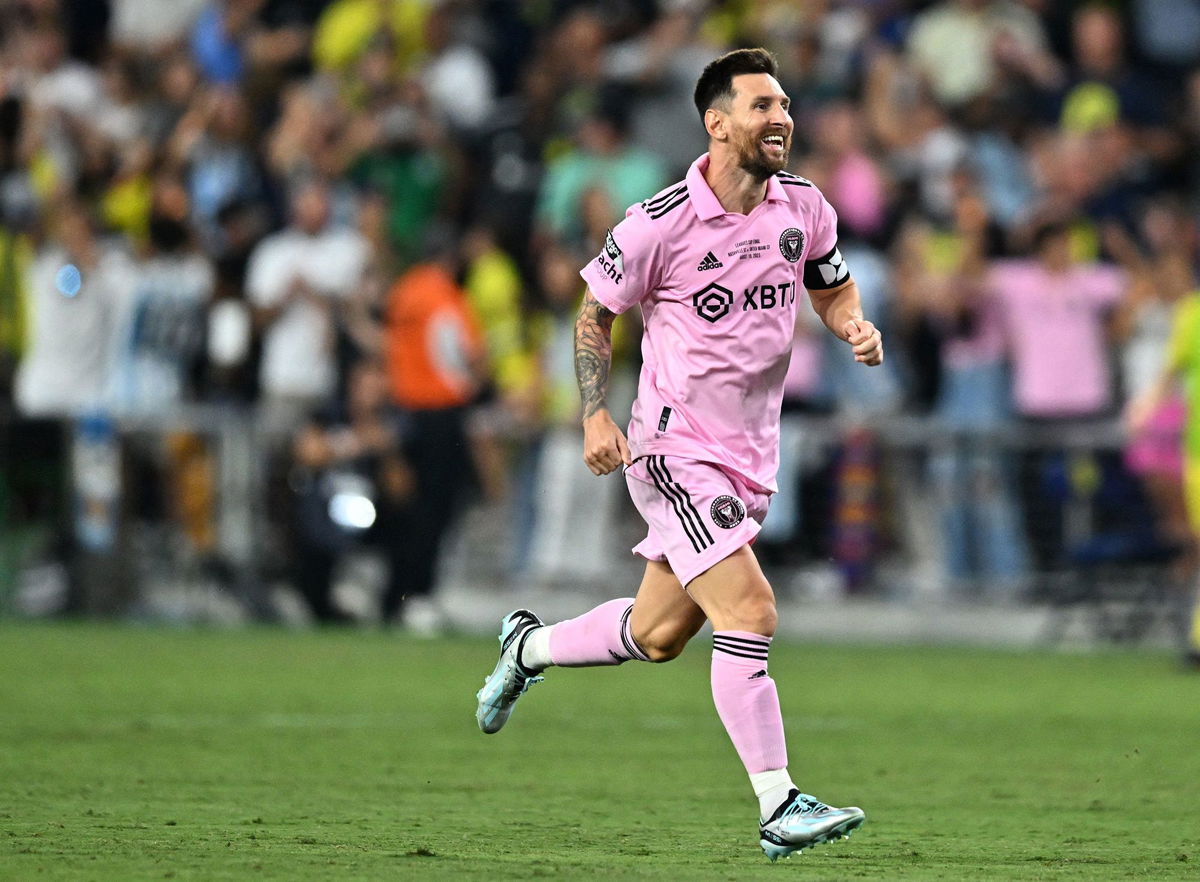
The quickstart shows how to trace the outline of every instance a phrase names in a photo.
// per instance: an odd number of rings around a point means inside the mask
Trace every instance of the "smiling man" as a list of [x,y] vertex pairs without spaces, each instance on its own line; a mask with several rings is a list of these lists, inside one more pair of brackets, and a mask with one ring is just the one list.
[[[548,626],[528,610],[516,610],[502,621],[500,660],[478,694],[477,721],[485,733],[500,731],[518,699],[546,667],[614,665],[630,660],[661,663],[676,657],[707,620],[713,627],[711,682],[715,706],[758,796],[760,846],[771,859],[847,835],[865,820],[861,808],[834,808],[798,790],[790,777],[777,689],[768,672],[768,651],[778,622],[774,595],[751,549],[777,485],[780,407],[802,286],[828,329],[849,345],[860,363],[877,366],[884,359],[880,334],[862,315],[858,291],[836,246],[836,214],[812,183],[786,171],[793,127],[773,56],[763,49],[741,49],[709,63],[696,85],[695,100],[709,138],[709,152],[694,162],[684,180],[629,208],[597,257],[580,272],[588,287],[576,324],[575,363],[583,403],[584,461],[596,476],[622,468],[633,500],[648,526],[648,536],[633,549],[647,564],[637,596],[610,601],[576,618]],[[642,373],[627,436],[613,420],[606,405],[614,317],[640,305],[644,322]]]

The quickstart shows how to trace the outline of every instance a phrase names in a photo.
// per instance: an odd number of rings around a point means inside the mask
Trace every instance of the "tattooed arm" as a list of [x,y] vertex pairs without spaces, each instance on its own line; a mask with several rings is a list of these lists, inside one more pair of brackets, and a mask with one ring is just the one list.
[[602,305],[588,288],[576,322],[574,363],[583,406],[584,461],[595,475],[604,475],[631,461],[627,443],[624,435],[612,419],[606,404],[612,349],[611,332],[615,314]]

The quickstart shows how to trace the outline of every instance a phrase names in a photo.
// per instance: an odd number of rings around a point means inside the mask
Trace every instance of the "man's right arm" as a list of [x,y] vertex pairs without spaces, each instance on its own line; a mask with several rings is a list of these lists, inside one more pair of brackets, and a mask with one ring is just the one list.
[[606,401],[611,363],[612,347],[611,332],[615,314],[598,301],[588,287],[576,321],[574,359],[576,375],[581,395],[584,435],[584,461],[595,475],[604,475],[632,462],[624,434],[611,418]]

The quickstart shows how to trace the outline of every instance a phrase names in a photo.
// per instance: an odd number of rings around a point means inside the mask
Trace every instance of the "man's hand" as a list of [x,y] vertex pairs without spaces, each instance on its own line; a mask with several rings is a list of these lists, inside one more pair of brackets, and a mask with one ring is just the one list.
[[852,348],[856,361],[871,366],[877,366],[883,363],[883,347],[881,334],[871,322],[861,319],[852,319],[843,326],[846,341]]
[[623,465],[629,466],[632,462],[626,438],[621,430],[612,419],[607,409],[602,408],[583,420],[584,436],[584,450],[583,459],[590,470],[596,475],[606,475]]

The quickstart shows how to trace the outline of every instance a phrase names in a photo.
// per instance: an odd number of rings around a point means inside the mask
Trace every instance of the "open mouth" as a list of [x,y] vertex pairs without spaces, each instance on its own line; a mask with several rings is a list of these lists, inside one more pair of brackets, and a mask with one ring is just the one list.
[[775,155],[782,155],[785,147],[785,140],[783,135],[775,134],[764,136],[761,141],[768,153]]

